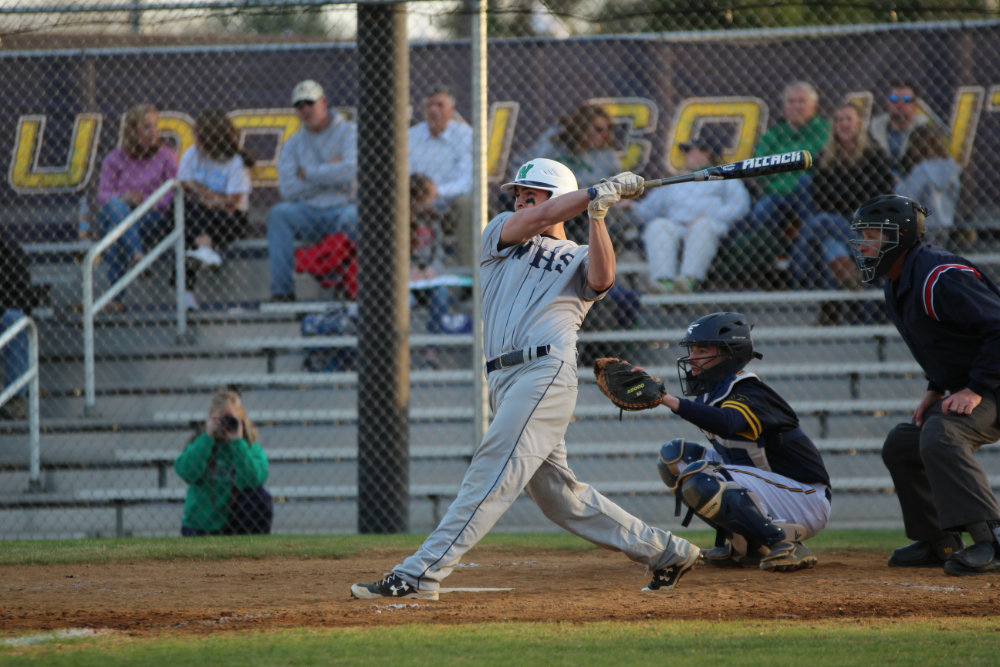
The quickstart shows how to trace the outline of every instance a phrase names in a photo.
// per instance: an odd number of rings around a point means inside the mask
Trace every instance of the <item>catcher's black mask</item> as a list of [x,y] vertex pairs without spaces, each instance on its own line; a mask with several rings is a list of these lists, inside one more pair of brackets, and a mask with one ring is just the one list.
[[[730,312],[712,313],[699,319],[689,326],[686,334],[679,344],[688,350],[687,355],[678,359],[678,376],[682,393],[686,396],[696,396],[708,392],[718,382],[740,371],[754,358],[762,358],[761,354],[754,351],[750,333],[752,328],[743,314]],[[691,348],[695,346],[717,346],[718,354],[712,357],[703,357],[695,360],[699,367],[711,359],[723,359],[709,368],[706,368],[697,374],[692,373]]]

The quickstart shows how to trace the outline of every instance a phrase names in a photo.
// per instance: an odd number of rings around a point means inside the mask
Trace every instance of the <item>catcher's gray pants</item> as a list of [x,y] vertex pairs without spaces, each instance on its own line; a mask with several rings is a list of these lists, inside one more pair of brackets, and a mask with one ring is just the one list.
[[591,486],[577,480],[568,465],[564,436],[577,399],[577,367],[551,355],[534,361],[488,374],[493,420],[466,473],[459,492],[440,522],[416,553],[394,568],[396,574],[420,590],[436,590],[443,579],[449,575],[465,553],[484,537],[523,490],[549,519],[570,532],[603,547],[624,552],[632,560],[657,570],[684,560],[696,546],[661,529],[649,526],[610,501]]
[[923,427],[910,423],[900,423],[888,434],[882,450],[882,458],[891,475],[902,510],[906,535],[913,540],[933,540],[941,536],[943,531],[958,530],[972,523],[1000,519],[1000,507],[983,470],[974,455],[981,446],[1000,440],[996,396],[988,394],[970,415],[942,413],[940,400],[928,410]]
[[798,524],[806,529],[805,539],[813,537],[824,529],[829,521],[831,510],[831,502],[827,498],[825,485],[808,485],[776,473],[749,466],[724,464],[716,451],[709,449],[705,451],[705,460],[718,464],[719,471],[712,473],[723,483],[730,481],[752,492],[756,497],[765,513],[775,522]]

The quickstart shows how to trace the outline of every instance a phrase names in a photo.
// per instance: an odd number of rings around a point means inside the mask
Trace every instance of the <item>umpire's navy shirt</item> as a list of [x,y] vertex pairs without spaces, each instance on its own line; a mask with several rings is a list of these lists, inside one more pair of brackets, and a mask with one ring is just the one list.
[[928,389],[942,394],[957,392],[967,387],[981,396],[996,391],[1000,385],[1000,289],[985,273],[965,259],[934,246],[920,244],[910,250],[905,257],[900,275],[897,279],[885,282],[886,312],[929,380]]

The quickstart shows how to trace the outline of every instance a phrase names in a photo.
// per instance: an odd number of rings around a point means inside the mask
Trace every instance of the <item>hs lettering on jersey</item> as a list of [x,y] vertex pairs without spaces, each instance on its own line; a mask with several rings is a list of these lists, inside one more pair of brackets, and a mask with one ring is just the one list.
[[570,264],[574,257],[574,253],[566,252],[557,256],[556,251],[550,250],[540,246],[536,247],[533,243],[528,242],[520,245],[513,251],[512,257],[516,259],[520,259],[534,249],[534,253],[531,255],[530,264],[533,268],[540,268],[546,271],[554,271],[562,273],[563,269]]

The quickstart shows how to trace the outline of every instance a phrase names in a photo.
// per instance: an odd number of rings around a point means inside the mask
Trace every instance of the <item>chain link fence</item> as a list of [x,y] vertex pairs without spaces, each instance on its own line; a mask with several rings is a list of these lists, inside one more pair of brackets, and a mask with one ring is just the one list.
[[[258,510],[273,507],[273,533],[429,531],[454,495],[477,442],[476,403],[483,360],[474,358],[474,111],[473,2],[426,2],[364,6],[295,0],[51,3],[16,0],[0,8],[1,132],[8,147],[0,196],[6,330],[29,314],[38,330],[39,437],[33,427],[28,326],[3,345],[7,396],[0,425],[0,535],[6,539],[179,534],[182,521],[193,530],[263,530]],[[701,435],[665,411],[619,419],[589,378],[593,358],[611,353],[645,365],[676,388],[676,342],[692,319],[717,310],[740,310],[756,322],[757,371],[790,400],[825,457],[838,492],[833,525],[898,526],[898,509],[878,453],[884,433],[907,416],[925,387],[919,370],[880,310],[880,291],[861,288],[843,254],[843,225],[860,200],[894,189],[926,201],[932,237],[995,272],[1000,262],[1000,196],[995,155],[1000,153],[1000,21],[995,2],[710,4],[647,0],[628,2],[511,0],[488,3],[486,178],[489,216],[511,206],[497,188],[525,161],[539,155],[565,161],[582,186],[627,169],[651,179],[760,155],[807,147],[817,166],[807,174],[662,188],[608,216],[620,266],[616,287],[589,315],[580,336],[580,399],[566,438],[576,474],[644,519],[675,529],[674,502],[656,476],[655,452],[669,438]],[[360,99],[379,83],[363,77],[365,21],[387,6],[406,15],[408,98]],[[400,149],[409,143],[410,181],[400,183],[398,217],[366,221],[373,202],[358,201],[359,163]],[[364,110],[398,103],[409,111],[408,139],[358,140]],[[407,387],[387,378],[374,396],[359,387],[359,328],[370,356],[390,357],[408,367]],[[404,508],[393,526],[372,525],[361,478]],[[498,524],[501,530],[554,530],[524,497]],[[384,278],[358,264],[359,248],[376,235],[402,239],[385,247]],[[229,413],[250,445],[237,453],[212,446]],[[358,320],[367,306],[408,337],[409,345]],[[365,403],[389,406],[384,420],[359,414],[359,391]],[[390,283],[389,298],[364,302],[379,281]],[[438,124],[447,127],[448,150],[430,142]],[[992,474],[1000,474],[995,452],[982,453]]]

